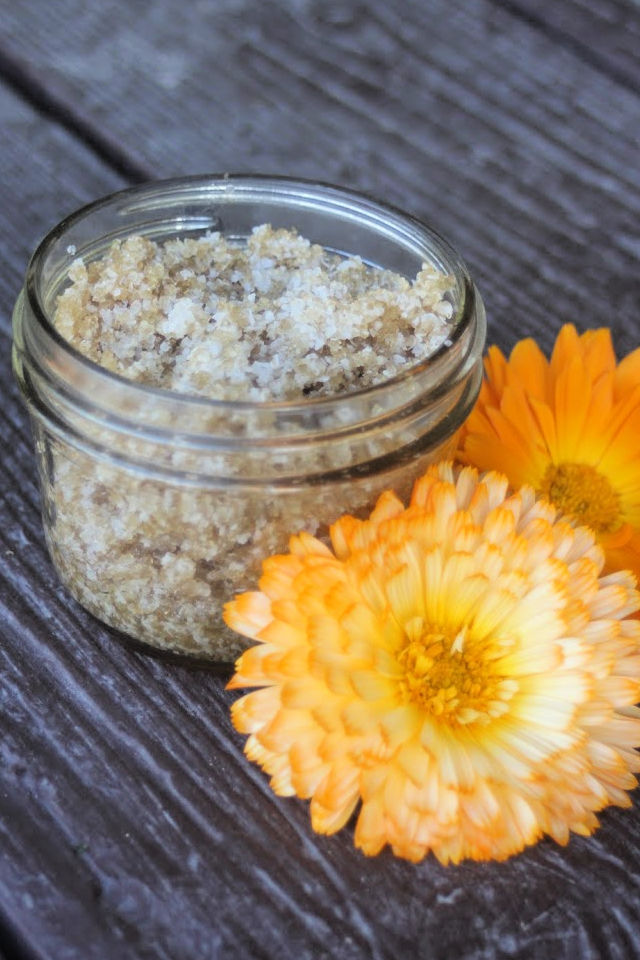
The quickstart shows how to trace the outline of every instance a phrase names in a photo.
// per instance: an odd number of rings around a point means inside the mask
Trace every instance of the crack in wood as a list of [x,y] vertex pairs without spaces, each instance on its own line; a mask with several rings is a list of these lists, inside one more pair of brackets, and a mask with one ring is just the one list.
[[510,14],[525,22],[533,28],[543,33],[546,38],[568,50],[590,67],[605,75],[611,80],[624,87],[631,92],[636,94],[640,93],[640,80],[623,67],[616,65],[613,59],[602,54],[575,35],[560,26],[556,25],[544,16],[526,6],[521,5],[517,0],[498,0],[498,5]]
[[32,107],[37,113],[58,124],[74,136],[106,165],[133,185],[153,179],[153,172],[143,165],[133,160],[126,150],[102,133],[89,117],[84,117],[74,111],[71,105],[55,95],[40,77],[36,76],[25,64],[12,56],[4,49],[0,48],[0,80],[4,83]]

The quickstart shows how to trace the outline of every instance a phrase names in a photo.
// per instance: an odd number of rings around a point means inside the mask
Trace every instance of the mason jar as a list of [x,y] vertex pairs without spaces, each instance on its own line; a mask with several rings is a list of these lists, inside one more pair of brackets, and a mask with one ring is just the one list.
[[[41,489],[44,530],[53,565],[73,597],[102,622],[155,650],[230,664],[248,644],[223,625],[221,607],[238,592],[256,587],[263,559],[287,550],[289,536],[304,529],[322,538],[340,514],[366,515],[384,489],[393,489],[403,498],[430,462],[452,455],[456,433],[473,405],[481,383],[485,320],[482,302],[462,260],[449,244],[419,220],[365,196],[332,186],[282,178],[225,175],[192,177],[148,184],[119,192],[77,211],[53,229],[34,252],[14,313],[13,366],[31,417]],[[155,241],[200,236],[214,230],[242,244],[255,226],[267,223],[276,228],[292,228],[329,251],[414,278],[425,261],[451,277],[451,316],[447,338],[434,354],[377,385],[334,396],[263,402],[213,400],[126,380],[89,360],[61,336],[52,323],[58,297],[69,283],[69,267],[80,256],[86,263],[105,254],[113,242],[138,234]]]

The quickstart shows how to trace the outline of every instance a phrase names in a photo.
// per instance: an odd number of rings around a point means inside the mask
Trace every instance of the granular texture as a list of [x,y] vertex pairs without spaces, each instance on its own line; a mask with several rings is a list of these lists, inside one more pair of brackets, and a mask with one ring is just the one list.
[[95,363],[127,378],[166,389],[221,400],[289,400],[312,396],[331,396],[367,387],[388,379],[432,354],[448,337],[452,306],[445,297],[451,280],[426,263],[413,282],[396,273],[366,265],[359,257],[339,257],[290,230],[256,227],[244,245],[213,232],[197,239],[172,239],[160,244],[137,235],[114,243],[104,258],[86,264],[76,260],[69,273],[71,283],[60,297],[53,322],[64,337]]
[[[45,531],[56,568],[74,596],[105,623],[158,648],[224,661],[232,661],[247,643],[222,625],[222,603],[256,584],[264,557],[286,549],[289,535],[303,528],[322,537],[340,512],[367,513],[383,489],[394,488],[403,496],[432,459],[449,452],[451,438],[445,433],[436,448],[419,445],[425,429],[419,409],[381,427],[350,431],[341,423],[320,442],[281,444],[277,454],[252,440],[238,450],[167,442],[86,417],[77,425],[89,442],[81,445],[51,435],[36,424],[44,501]],[[264,401],[343,396],[347,423],[359,403],[373,423],[382,415],[375,393],[357,401],[352,392],[392,377],[427,358],[446,340],[452,330],[449,279],[427,264],[412,283],[397,275],[327,251],[290,231],[261,226],[242,244],[216,234],[157,243],[137,235],[115,243],[100,260],[74,262],[53,319],[58,331],[90,360],[129,379],[180,393],[214,399]],[[222,417],[242,435],[243,414],[197,405],[213,436]],[[147,420],[166,430],[166,416],[146,392],[139,399]],[[316,481],[333,471],[334,479]]]
[[102,621],[155,648],[230,663],[250,644],[222,623],[222,606],[238,592],[255,588],[265,557],[286,551],[290,534],[303,530],[325,537],[329,525],[343,512],[364,515],[384,489],[391,488],[407,498],[413,483],[433,459],[452,455],[455,445],[450,442],[377,475],[318,486],[303,483],[284,492],[273,488],[213,490],[144,478],[119,466],[103,463],[56,440],[51,445],[45,440],[50,473],[42,478],[46,540],[59,575],[74,597]]

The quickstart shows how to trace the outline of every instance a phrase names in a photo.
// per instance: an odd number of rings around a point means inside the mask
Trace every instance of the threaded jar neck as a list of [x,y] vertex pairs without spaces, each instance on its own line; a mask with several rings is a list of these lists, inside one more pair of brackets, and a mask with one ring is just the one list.
[[[279,482],[322,481],[350,470],[375,472],[382,460],[401,451],[424,450],[450,436],[465,419],[479,390],[485,330],[483,306],[462,260],[446,241],[414,218],[355,193],[330,186],[280,178],[241,176],[211,176],[159,182],[123,191],[82,209],[64,221],[41,242],[29,265],[26,282],[14,313],[14,366],[33,416],[55,435],[102,458],[188,482],[191,476],[214,483],[258,482],[266,477]],[[278,227],[296,228],[302,235],[332,251],[361,257],[365,262],[414,277],[425,260],[452,277],[451,335],[433,355],[374,387],[329,397],[263,402],[212,400],[140,384],[108,371],[79,353],[55,328],[51,318],[73,262],[80,256],[86,261],[102,256],[114,241],[137,233],[158,242],[175,236],[192,237],[214,230],[239,240],[264,221]]]

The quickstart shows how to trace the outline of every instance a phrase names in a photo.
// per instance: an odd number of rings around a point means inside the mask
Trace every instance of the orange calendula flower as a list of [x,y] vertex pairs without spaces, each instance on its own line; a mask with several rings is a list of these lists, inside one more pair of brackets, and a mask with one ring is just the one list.
[[562,327],[549,362],[531,338],[518,343],[507,360],[497,347],[490,348],[485,363],[485,378],[477,404],[463,430],[458,458],[483,470],[498,470],[506,474],[514,488],[528,483],[575,521],[590,526],[605,551],[608,570],[629,568],[640,578],[640,348],[617,364],[608,328],[589,331],[579,336],[572,324]]
[[259,687],[234,703],[231,716],[238,730],[249,735],[244,752],[270,775],[275,793],[310,798],[312,826],[327,835],[341,828],[361,803],[355,833],[356,845],[372,856],[389,843],[396,854],[417,862],[431,850],[441,862],[508,857],[547,834],[564,844],[571,830],[587,836],[597,825],[596,812],[610,804],[627,806],[640,766],[640,712],[633,707],[640,697],[640,621],[628,617],[640,604],[633,577],[626,572],[602,576],[603,556],[590,531],[557,517],[554,508],[527,488],[509,496],[507,478],[443,464],[431,468],[416,484],[408,508],[391,492],[382,495],[368,520],[343,517],[331,528],[331,549],[307,533],[291,538],[289,554],[265,560],[259,591],[242,594],[225,607],[226,624],[257,642],[238,659],[231,688]]

